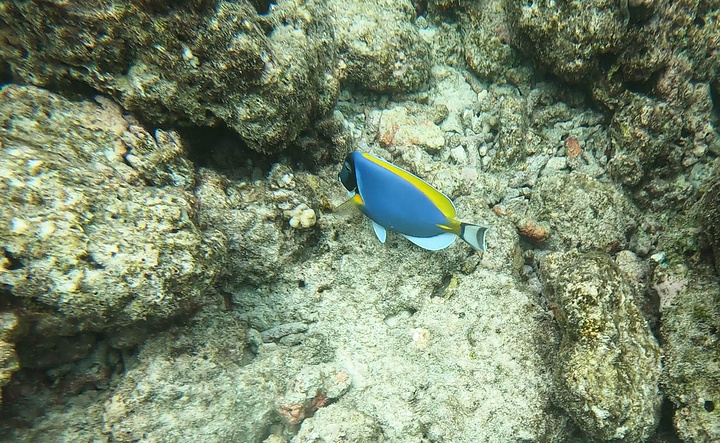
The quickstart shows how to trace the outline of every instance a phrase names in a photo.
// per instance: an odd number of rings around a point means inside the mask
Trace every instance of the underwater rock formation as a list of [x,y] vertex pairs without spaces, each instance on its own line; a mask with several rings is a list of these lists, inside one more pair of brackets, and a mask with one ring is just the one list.
[[512,41],[524,51],[532,55],[534,59],[544,67],[563,78],[572,81],[581,81],[589,75],[599,72],[601,60],[604,54],[619,52],[628,42],[626,38],[630,14],[627,1],[615,0],[571,1],[557,5],[549,2],[512,0],[504,3],[511,28],[518,36]]
[[513,45],[532,57],[538,65],[568,81],[590,85],[596,98],[612,108],[621,93],[627,90],[650,92],[659,78],[653,78],[682,59],[694,67],[684,77],[684,81],[716,82],[720,71],[720,24],[717,19],[718,0],[691,0],[678,2],[637,0],[629,1],[611,0],[571,1],[558,4],[547,2],[510,0],[504,3]]
[[510,45],[511,33],[502,9],[503,1],[499,0],[481,2],[468,2],[463,5],[467,8],[460,15],[460,27],[462,31],[462,45],[464,50],[465,60],[469,68],[481,78],[491,82],[501,84],[505,81],[517,83],[524,77],[513,78],[515,66],[519,64],[520,53]]
[[[0,280],[3,305],[16,314],[19,322],[32,326],[31,336],[50,345],[53,337],[97,331],[167,318],[187,312],[197,305],[223,267],[224,237],[212,228],[201,232],[195,224],[196,203],[190,191],[195,173],[183,154],[183,147],[176,133],[158,130],[154,137],[131,119],[124,118],[119,108],[108,100],[98,98],[98,103],[70,101],[41,89],[8,85],[0,91],[0,191],[4,197],[0,214],[0,239],[2,250]],[[49,353],[64,360],[73,353]]]
[[[274,443],[348,440],[362,442],[594,441],[641,442],[657,429],[661,393],[675,406],[677,435],[688,441],[718,439],[717,367],[718,291],[710,260],[718,264],[717,170],[711,165],[718,155],[718,0],[543,1],[390,0],[261,0],[0,1],[0,80],[38,84],[77,97],[102,92],[111,98],[78,104],[37,89],[6,86],[0,105],[0,190],[8,197],[0,223],[0,387],[5,398],[0,438],[10,441],[229,441]],[[487,254],[478,254],[459,243],[435,254],[422,251],[392,232],[379,244],[367,219],[332,213],[347,195],[337,181],[338,163],[353,148],[381,156],[420,176],[452,198],[463,220],[490,224]],[[170,130],[147,131],[133,117],[153,125],[186,127],[189,141],[228,127],[243,139],[201,139],[188,162],[178,136]],[[668,359],[660,376],[659,349],[644,319],[659,330]],[[668,267],[692,258],[691,270]]]
[[[198,225],[218,229],[226,235],[227,273],[230,279],[239,282],[265,283],[275,280],[317,241],[319,233],[315,212],[323,209],[318,203],[320,199],[317,178],[307,173],[293,173],[292,169],[284,165],[275,165],[265,180],[235,182],[210,169],[200,169],[195,194],[199,202]],[[307,226],[297,225],[300,216],[304,217]],[[296,216],[298,207],[305,208]]]
[[623,96],[625,103],[613,116],[610,126],[610,132],[614,154],[609,166],[610,173],[618,182],[633,188],[647,179],[656,179],[645,186],[637,195],[639,203],[645,206],[658,203],[647,201],[653,199],[652,190],[662,178],[678,175],[684,170],[689,170],[708,155],[716,155],[720,150],[720,144],[712,124],[713,105],[709,85],[701,83],[692,85],[685,84],[678,86],[678,81],[669,78],[667,88],[682,87],[682,92],[672,96],[669,101],[651,98],[645,95],[626,92]]
[[424,86],[430,72],[430,49],[413,22],[416,11],[410,2],[369,1],[325,2],[320,1],[236,2],[212,0],[174,3],[123,0],[108,6],[98,1],[0,3],[0,54],[11,79],[70,93],[94,90],[108,95],[139,118],[157,125],[228,126],[252,149],[265,153],[281,152],[303,132],[330,115],[338,97],[341,80],[371,91],[400,92],[416,90]]
[[548,222],[552,235],[548,243],[564,250],[576,247],[582,250],[599,249],[608,252],[626,249],[630,234],[635,230],[637,222],[637,210],[621,190],[609,183],[604,183],[584,174],[574,172],[569,174],[558,174],[541,177],[531,197],[528,210],[538,222]]
[[678,145],[682,128],[682,119],[675,109],[666,103],[660,103],[646,96],[638,94],[628,94],[630,98],[627,104],[614,114],[610,127],[610,131],[616,152],[610,164],[610,170],[613,177],[619,182],[628,186],[636,186],[644,178],[646,170],[659,165],[670,172],[673,166],[677,167],[682,156],[682,150]]
[[708,266],[696,265],[691,269],[680,265],[669,268],[657,267],[654,278],[655,286],[660,298],[661,316],[660,333],[663,341],[664,363],[662,382],[663,391],[675,406],[674,422],[679,436],[686,442],[718,441],[720,437],[720,418],[718,414],[720,403],[720,354],[718,330],[720,326],[720,284]]
[[431,65],[429,45],[421,37],[414,23],[416,12],[410,0],[350,0],[328,2],[334,26],[339,59],[344,78],[350,83],[367,90],[383,92],[410,91],[420,89],[428,79]]
[[333,404],[319,410],[313,417],[306,419],[297,435],[293,439],[293,443],[316,443],[320,441],[331,442],[338,442],[345,441],[357,443],[374,443],[384,441],[380,426],[368,416],[347,405]]
[[[65,405],[52,406],[32,429],[14,430],[19,438],[42,440],[59,433],[75,437],[96,428],[117,440],[140,438],[147,433],[170,442],[196,438],[216,442],[231,440],[252,442],[327,439],[341,431],[360,440],[380,435],[388,441],[422,442],[428,439],[463,442],[509,440],[519,435],[529,441],[563,442],[569,431],[568,421],[550,403],[551,380],[545,362],[558,345],[551,320],[534,295],[509,274],[517,272],[517,233],[508,222],[497,222],[492,238],[494,254],[486,262],[467,254],[468,246],[457,244],[437,254],[429,254],[391,233],[385,246],[379,243],[365,219],[320,216],[321,240],[300,258],[280,264],[270,282],[231,282],[223,287],[229,295],[228,308],[205,307],[193,320],[146,340],[115,386],[100,395],[101,408],[86,409],[89,416],[67,414]],[[321,189],[336,181],[336,167],[319,174]],[[459,209],[467,213],[469,205],[461,201]],[[294,229],[285,221],[289,233],[303,233]],[[82,422],[102,425],[81,426]]]
[[717,120],[712,97],[720,92],[720,21],[717,16],[718,2],[693,0],[680,2],[658,1],[572,1],[559,3],[511,0],[505,3],[512,45],[532,58],[538,66],[586,89],[613,113],[611,128],[612,146],[610,171],[619,182],[637,190],[637,203],[641,206],[669,207],[679,202],[656,198],[664,194],[676,194],[672,179],[720,152],[720,140],[712,122]]
[[716,271],[720,275],[720,164],[714,169],[715,175],[706,185],[706,188],[700,200],[697,204],[697,209],[699,212],[699,221],[702,228],[702,235],[705,240],[713,252]]
[[119,109],[107,101],[74,103],[35,87],[7,86],[1,90],[0,110],[1,178],[0,185],[6,207],[2,211],[3,272],[0,276],[7,289],[6,300],[12,305],[36,312],[35,332],[42,333],[46,327],[59,334],[126,325],[156,317],[169,317],[186,311],[208,287],[220,269],[224,240],[217,231],[200,232],[194,224],[195,204],[189,190],[194,174],[191,165],[184,159],[182,144],[175,133],[158,131],[154,137],[136,124],[123,118]]
[[23,333],[22,329],[23,325],[18,319],[15,313],[8,311],[0,312],[0,407],[2,404],[2,388],[9,383],[13,373],[20,369],[20,362],[15,349],[15,342]]
[[339,81],[335,69],[335,47],[332,39],[333,33],[324,2],[281,2],[271,6],[258,1],[256,6],[246,0],[234,2],[212,0],[172,3],[122,0],[111,4],[102,1],[36,2],[0,2],[0,54],[16,80],[41,86],[72,91],[89,87],[115,98],[123,107],[142,119],[153,123],[204,126],[226,125],[238,133],[251,148],[264,152],[276,152],[282,149],[314,120],[331,112],[339,91]]
[[264,378],[261,373],[243,372],[242,363],[246,339],[246,329],[242,323],[231,316],[218,315],[215,309],[200,314],[192,328],[175,328],[150,339],[142,348],[137,365],[128,371],[121,382],[104,404],[103,431],[115,441],[135,441],[149,438],[177,442],[190,440],[260,442],[275,417],[273,398],[282,392],[278,382],[287,371],[279,361],[274,361],[276,372],[273,377]]
[[605,441],[644,442],[654,431],[659,422],[662,396],[659,391],[661,351],[642,314],[635,304],[633,287],[608,255],[600,253],[583,253],[572,250],[565,253],[550,253],[541,262],[541,270],[548,299],[556,305],[556,318],[562,331],[562,342],[553,373],[555,388],[556,403],[568,413],[585,433],[593,440]]

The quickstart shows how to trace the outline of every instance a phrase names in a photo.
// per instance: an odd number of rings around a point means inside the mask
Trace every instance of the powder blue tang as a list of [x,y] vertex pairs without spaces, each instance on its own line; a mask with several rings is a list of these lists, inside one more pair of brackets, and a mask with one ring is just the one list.
[[388,162],[368,154],[356,151],[348,154],[338,178],[352,196],[348,203],[356,206],[373,221],[374,230],[381,242],[385,242],[387,230],[398,232],[414,243],[426,249],[439,250],[451,245],[458,236],[477,250],[486,251],[485,238],[488,228],[455,220],[456,210],[451,200],[440,192],[416,176]]

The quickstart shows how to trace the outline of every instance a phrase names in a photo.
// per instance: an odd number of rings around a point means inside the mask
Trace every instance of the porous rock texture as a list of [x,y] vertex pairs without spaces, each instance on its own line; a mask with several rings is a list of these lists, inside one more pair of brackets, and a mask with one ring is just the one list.
[[720,416],[717,408],[720,392],[718,343],[720,343],[720,286],[718,279],[717,230],[718,184],[717,163],[714,172],[702,185],[703,194],[685,217],[679,218],[660,240],[660,247],[668,253],[655,269],[652,279],[653,289],[658,293],[661,316],[660,331],[665,353],[662,384],[664,392],[675,407],[673,421],[679,437],[686,442],[713,441],[720,439]]
[[[503,2],[499,0],[492,0],[485,2],[466,2],[466,12],[460,15],[460,22],[465,59],[469,68],[482,79],[500,84],[514,79],[513,72],[517,70],[517,66],[521,57],[518,51],[510,45],[510,31],[505,17],[502,13]],[[515,75],[521,80],[525,77]]]
[[604,0],[555,2],[510,0],[504,3],[513,45],[528,54],[541,66],[568,81],[591,85],[597,97],[607,104],[612,104],[619,94],[639,83],[648,82],[653,84],[658,80],[651,77],[668,69],[680,59],[696,66],[695,72],[687,72],[687,78],[703,82],[716,82],[720,64],[717,12],[718,0],[658,1],[634,1]]
[[[9,311],[0,312],[0,389],[9,383],[13,374],[20,369],[20,364],[14,343],[21,334],[23,325],[19,322],[16,314]],[[0,405],[2,405],[2,391],[0,390]]]
[[[221,196],[208,208],[230,203],[259,215],[266,211],[280,217],[282,224],[267,216],[255,220],[262,226],[245,234],[246,243],[292,243],[294,235],[306,245],[300,255],[274,263],[273,273],[261,278],[225,278],[219,291],[226,295],[224,309],[207,307],[190,323],[168,331],[141,345],[136,357],[125,356],[125,372],[91,402],[78,401],[78,408],[87,414],[68,414],[65,405],[50,406],[31,428],[11,430],[16,439],[45,439],[59,432],[73,438],[88,437],[88,429],[102,429],[95,437],[127,442],[148,435],[170,441],[201,439],[208,441],[333,441],[334,436],[345,435],[368,441],[422,442],[426,440],[467,442],[509,440],[518,436],[531,441],[563,442],[573,429],[550,403],[551,382],[545,363],[557,346],[554,324],[534,293],[516,280],[521,266],[515,227],[508,221],[495,222],[489,241],[491,253],[483,257],[461,242],[432,255],[391,232],[384,246],[376,240],[366,219],[359,216],[330,215],[319,207],[317,224],[305,231],[292,228],[272,195],[317,188],[315,202],[338,201],[336,167],[324,168],[315,177],[293,172],[277,165],[267,188],[255,188],[253,183],[229,186],[219,177],[201,172],[202,180],[212,181]],[[466,196],[455,200],[461,215],[482,222],[491,213]],[[241,239],[248,225],[225,223],[227,239]],[[262,239],[275,222],[281,238]],[[459,179],[458,173],[444,175],[443,187]],[[212,210],[209,218],[231,213]],[[245,199],[256,206],[239,205]],[[247,272],[265,272],[247,267]]]
[[660,332],[664,345],[663,390],[676,407],[673,419],[679,437],[687,442],[717,441],[720,437],[720,416],[717,409],[720,404],[720,338],[718,334],[720,327],[720,284],[709,266],[696,264],[691,268],[681,265],[657,268],[654,276],[655,288],[660,296],[661,316]]
[[664,354],[663,360],[662,389],[666,397],[673,404],[672,419],[678,437],[685,442],[715,441],[720,439],[720,416],[717,408],[720,392],[718,344],[720,340],[720,285],[718,281],[716,233],[717,195],[717,161],[714,168],[695,179],[703,179],[699,186],[700,198],[695,195],[685,206],[690,208],[668,219],[668,224],[658,238],[657,253],[650,259],[653,269],[649,283],[658,300],[660,318],[658,335],[661,340]]
[[[196,205],[191,190],[194,178],[192,167],[184,157],[182,144],[175,133],[158,130],[154,137],[131,119],[125,119],[117,106],[107,100],[72,102],[41,89],[9,85],[0,90],[0,191],[3,195],[0,228],[0,278],[3,307],[8,315],[15,315],[27,334],[14,334],[11,341],[30,340],[24,347],[29,367],[48,367],[85,356],[92,346],[83,344],[83,340],[67,340],[74,352],[55,342],[58,337],[110,329],[118,330],[131,325],[164,319],[188,312],[198,303],[222,269],[225,238],[213,229],[202,231],[195,225]],[[54,352],[30,352],[36,348],[49,350],[56,346]]]
[[13,305],[36,311],[35,330],[41,334],[46,326],[69,333],[127,325],[153,317],[169,317],[185,311],[210,285],[221,264],[224,239],[217,231],[199,231],[194,223],[195,205],[190,189],[194,175],[190,164],[184,159],[181,141],[171,132],[158,131],[154,137],[142,128],[124,119],[118,108],[110,103],[72,102],[34,87],[7,86],[1,90],[0,110],[2,154],[1,185],[6,208],[2,210],[3,273],[4,297]]
[[367,90],[382,92],[412,91],[422,88],[428,78],[431,65],[429,43],[423,40],[414,22],[416,11],[410,0],[355,0],[351,1],[332,1],[328,3],[337,39],[338,55],[343,76],[348,82]]
[[531,54],[542,66],[571,81],[579,81],[599,70],[602,55],[618,52],[628,44],[627,37],[630,14],[627,1],[615,0],[572,1],[555,3],[544,1],[511,1],[505,3],[507,13],[511,28],[518,36],[515,41],[523,50]]
[[709,267],[700,265],[690,269],[679,265],[669,268],[657,268],[654,275],[655,287],[660,297],[661,317],[660,333],[664,344],[663,390],[676,407],[673,419],[679,436],[686,442],[715,441],[720,439],[720,419],[717,408],[720,403],[720,367],[717,363],[720,359],[718,329],[720,322],[720,285]]
[[511,45],[533,58],[536,65],[586,89],[613,114],[611,128],[613,156],[609,170],[617,181],[636,190],[637,204],[646,207],[677,204],[688,198],[687,194],[672,202],[656,203],[657,195],[672,194],[682,181],[680,177],[708,155],[720,154],[720,139],[712,122],[718,120],[712,96],[720,91],[720,23],[718,16],[719,1],[623,1],[609,0],[556,2],[511,0],[504,3],[509,24]]
[[315,203],[322,200],[319,192],[317,179],[308,173],[295,173],[286,165],[277,164],[273,167],[265,179],[252,182],[247,180],[233,181],[210,169],[200,169],[195,194],[202,204],[197,217],[200,225],[219,229],[227,237],[227,273],[229,278],[237,282],[249,282],[260,284],[274,281],[314,246],[318,239],[318,232],[315,226],[305,229],[295,229],[291,227],[293,209],[301,205],[310,205],[319,212],[324,207]]
[[627,248],[629,238],[637,224],[637,210],[622,190],[610,183],[605,183],[581,173],[574,172],[569,174],[553,174],[540,178],[530,199],[528,210],[537,221],[547,223],[552,233],[549,244],[563,250],[578,248],[585,250],[597,249],[609,252]]
[[118,2],[74,1],[64,2],[0,2],[0,54],[16,80],[41,86],[72,91],[89,87],[115,98],[122,106],[144,120],[157,124],[208,126],[226,125],[238,133],[249,147],[262,152],[275,152],[284,148],[317,118],[332,111],[339,89],[339,79],[335,72],[335,53],[332,28],[323,2],[301,2],[283,1],[275,3],[263,2],[202,0],[175,2],[122,0]]
[[[170,441],[364,441],[421,442],[646,440],[658,424],[659,351],[636,305],[658,312],[657,299],[668,301],[660,329],[669,358],[662,377],[663,391],[676,407],[675,426],[684,440],[717,439],[714,355],[717,305],[711,270],[669,273],[666,266],[691,258],[690,269],[711,259],[715,233],[711,160],[717,156],[718,28],[717,0],[548,2],[444,0],[418,1],[127,1],[113,2],[0,2],[0,79],[34,83],[73,93],[101,90],[145,121],[165,125],[228,126],[243,137],[226,158],[218,145],[207,144],[220,168],[189,166],[173,132],[158,131],[154,137],[135,123],[120,123],[123,159],[144,186],[182,194],[199,245],[214,244],[187,291],[204,295],[195,284],[218,283],[197,317],[148,339],[141,324],[30,342],[28,327],[45,325],[43,331],[64,331],[67,324],[28,323],[10,309],[0,319],[0,365],[8,416],[22,423],[0,423],[0,436],[7,440],[130,441],[149,437]],[[337,181],[337,163],[351,148],[373,153],[418,174],[453,199],[463,220],[490,225],[487,254],[477,254],[460,241],[442,252],[422,251],[393,233],[380,245],[365,218],[330,214],[346,195]],[[275,165],[246,174],[236,172],[260,156],[248,156],[243,144],[266,154]],[[697,226],[683,212],[699,199],[706,210]],[[15,272],[25,264],[8,249],[2,265]],[[103,150],[91,143],[88,165],[104,165]],[[347,86],[331,119],[325,118],[344,80]],[[182,252],[177,261],[190,276],[193,265]],[[293,138],[302,149],[276,156]],[[558,77],[531,70],[529,59]],[[44,399],[33,389],[50,379]],[[658,276],[650,286],[644,281],[654,265]],[[364,95],[363,89],[394,95]]]
[[591,439],[602,441],[640,442],[646,440],[654,433],[660,418],[661,395],[659,389],[661,366],[661,351],[634,299],[634,290],[609,255],[595,252],[588,254],[573,250],[563,253],[551,253],[541,260],[542,276],[549,300],[556,305],[556,318],[562,331],[562,341],[553,372],[556,401]]
[[715,176],[706,185],[702,197],[697,204],[696,208],[699,213],[699,221],[702,228],[702,235],[706,243],[713,252],[716,271],[720,274],[720,164],[715,169]]

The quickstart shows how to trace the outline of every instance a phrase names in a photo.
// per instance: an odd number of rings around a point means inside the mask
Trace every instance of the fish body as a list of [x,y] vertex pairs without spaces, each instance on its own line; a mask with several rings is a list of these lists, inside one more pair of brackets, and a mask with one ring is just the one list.
[[385,241],[387,229],[398,232],[414,243],[426,249],[435,250],[442,249],[452,244],[458,236],[477,250],[485,251],[485,236],[488,228],[461,222],[456,219],[456,210],[451,200],[436,189],[416,176],[388,162],[368,154],[356,151],[348,154],[338,178],[352,196],[348,203],[357,207],[373,221],[374,230],[381,242]]

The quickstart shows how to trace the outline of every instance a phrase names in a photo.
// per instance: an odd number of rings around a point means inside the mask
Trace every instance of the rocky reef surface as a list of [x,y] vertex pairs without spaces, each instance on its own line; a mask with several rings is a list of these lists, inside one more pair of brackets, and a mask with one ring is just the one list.
[[[707,442],[720,440],[719,356],[720,302],[720,4],[716,1],[398,1],[126,0],[114,1],[0,1],[0,385],[0,441],[407,442]],[[354,149],[375,154],[417,174],[454,200],[460,219],[490,226],[487,253],[477,253],[461,242],[438,252],[423,251],[392,231],[381,245],[364,216],[333,212],[347,197],[336,176],[343,156]]]
[[228,126],[237,132],[247,144],[258,150],[270,153],[282,148],[287,140],[295,139],[310,121],[332,111],[339,89],[332,29],[324,2],[281,2],[271,8],[268,2],[191,1],[175,2],[128,0],[110,3],[102,1],[40,2],[1,2],[0,9],[2,56],[14,77],[36,85],[65,88],[79,84],[115,98],[125,109],[157,125]]
[[543,257],[541,265],[546,292],[550,302],[556,305],[556,317],[562,333],[562,341],[554,373],[556,404],[566,410],[591,439],[601,441],[646,441],[657,429],[662,398],[658,389],[661,370],[661,354],[659,345],[635,301],[634,289],[621,269],[607,254],[595,252],[585,253],[572,250],[564,253],[555,252]]

